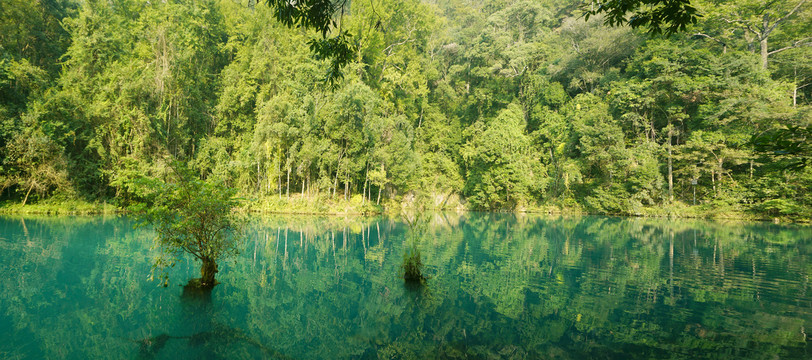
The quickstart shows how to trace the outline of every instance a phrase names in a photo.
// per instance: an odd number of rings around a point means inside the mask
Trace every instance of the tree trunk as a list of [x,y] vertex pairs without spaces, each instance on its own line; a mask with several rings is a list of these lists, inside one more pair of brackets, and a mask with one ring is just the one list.
[[29,188],[26,194],[23,203],[22,201],[22,206],[25,206],[26,203],[30,193],[32,190],[34,186],[33,183],[32,184]]
[[761,38],[760,43],[761,61],[762,69],[765,70],[768,68],[768,42],[766,37],[762,39]]
[[669,122],[668,131],[668,137],[667,141],[668,141],[667,147],[668,155],[668,180],[669,202],[673,202],[674,199],[673,194],[673,176],[672,153],[672,128]]
[[554,157],[553,147],[552,146],[548,148],[550,157],[550,164],[555,168],[555,174],[553,179],[552,190],[553,197],[557,197],[559,188],[560,180],[561,175]]
[[722,185],[721,181],[723,177],[724,173],[723,162],[724,157],[720,157],[718,160],[718,170],[719,190],[721,190]]
[[754,166],[753,161],[754,160],[750,159],[749,164],[749,176],[750,180],[752,180],[754,171]]
[[337,168],[336,173],[336,175],[334,180],[333,189],[332,193],[331,198],[334,198],[337,190],[339,173],[339,168]]
[[202,258],[201,275],[201,282],[200,280],[201,287],[212,287],[216,285],[215,276],[218,271],[218,268],[215,260],[208,258]]
[[796,83],[793,90],[793,108],[797,107],[797,95],[798,87]]
[[290,177],[291,169],[289,166],[287,169],[286,189],[286,197],[289,198],[290,188]]
[[362,206],[365,205],[366,200],[366,196],[368,180],[368,165],[366,171],[365,179],[362,192]]

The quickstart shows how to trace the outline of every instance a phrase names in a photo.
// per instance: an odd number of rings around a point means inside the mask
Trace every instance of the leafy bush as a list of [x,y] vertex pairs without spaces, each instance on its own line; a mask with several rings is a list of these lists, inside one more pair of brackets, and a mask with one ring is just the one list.
[[787,199],[770,199],[754,206],[754,209],[770,216],[786,216],[799,215],[803,211],[803,207],[796,203],[795,201]]
[[585,202],[591,212],[610,214],[622,214],[626,213],[628,209],[627,200],[629,195],[620,184],[612,184],[607,187],[601,186],[596,188],[592,191],[591,195],[586,197]]

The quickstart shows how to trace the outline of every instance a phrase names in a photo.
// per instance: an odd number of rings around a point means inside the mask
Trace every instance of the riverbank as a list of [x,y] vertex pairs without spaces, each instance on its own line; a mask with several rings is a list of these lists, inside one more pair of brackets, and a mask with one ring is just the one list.
[[[347,200],[342,197],[332,198],[325,196],[303,196],[298,195],[287,197],[274,196],[259,198],[244,198],[244,211],[263,214],[340,215],[373,216],[378,215],[395,215],[401,213],[404,208],[412,208],[417,204],[422,204],[426,210],[439,211],[470,211],[460,199],[440,202],[424,199],[408,198],[397,200],[385,200],[379,204],[363,199],[359,194]],[[639,207],[627,213],[592,213],[575,203],[569,203],[522,205],[511,211],[504,210],[494,212],[509,212],[533,214],[562,215],[594,215],[663,218],[686,218],[716,220],[732,220],[808,223],[812,222],[808,216],[778,216],[758,213],[744,206],[720,206],[711,204],[691,205],[679,202],[657,207]],[[68,201],[46,201],[24,205],[11,201],[0,202],[0,214],[61,215],[89,215],[120,214],[127,213],[126,209],[107,202],[90,202],[78,200]]]
[[766,214],[744,205],[716,204],[706,204],[692,205],[677,201],[663,206],[655,206],[637,207],[627,212],[611,213],[598,213],[590,212],[575,204],[571,206],[558,206],[554,205],[529,207],[522,212],[529,213],[539,213],[573,215],[589,215],[658,218],[725,220],[756,221],[767,221],[777,223],[808,223],[812,222],[809,215],[786,215]]
[[23,205],[19,203],[7,201],[0,203],[0,214],[48,215],[100,215],[125,213],[125,210],[113,204],[105,202],[90,202],[78,200],[71,200],[67,201],[45,201],[37,203]]
[[385,213],[386,207],[364,199],[359,194],[348,199],[342,197],[330,198],[332,197],[318,195],[314,196],[302,196],[298,194],[294,196],[272,196],[260,198],[249,199],[245,199],[245,209],[250,212],[261,213],[288,214],[329,215],[377,215]]

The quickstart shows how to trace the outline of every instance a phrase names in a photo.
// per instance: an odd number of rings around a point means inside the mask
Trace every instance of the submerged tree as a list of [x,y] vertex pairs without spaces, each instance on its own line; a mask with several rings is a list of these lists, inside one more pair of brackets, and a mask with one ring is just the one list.
[[[163,270],[174,265],[178,258],[186,252],[201,262],[201,278],[191,280],[188,284],[201,288],[211,288],[217,284],[215,276],[218,271],[218,261],[238,254],[242,231],[243,219],[234,209],[240,204],[235,196],[236,190],[225,186],[221,181],[200,180],[188,170],[175,166],[174,172],[175,182],[164,182],[154,179],[142,180],[142,185],[146,185],[152,191],[143,197],[147,200],[134,208],[143,225],[152,225],[157,235],[155,241],[161,252],[154,265],[155,269]],[[168,274],[164,271],[161,275],[165,286],[168,282]]]
[[426,233],[427,227],[427,223],[423,218],[420,212],[416,212],[412,215],[408,214],[404,214],[404,218],[409,226],[408,247],[404,253],[402,268],[404,281],[408,284],[415,285],[419,285],[428,279],[423,273],[424,264],[422,262],[421,253],[418,244],[422,236]]
[[417,241],[412,240],[404,255],[404,257],[402,266],[404,274],[403,275],[405,282],[411,284],[420,284],[427,279],[422,273],[423,265],[420,251],[417,247]]

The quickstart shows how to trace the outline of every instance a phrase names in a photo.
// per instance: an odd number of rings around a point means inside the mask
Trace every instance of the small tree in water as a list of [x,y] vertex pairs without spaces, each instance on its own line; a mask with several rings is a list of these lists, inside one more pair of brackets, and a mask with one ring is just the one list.
[[190,254],[201,262],[201,278],[192,280],[188,283],[197,287],[210,289],[217,284],[215,277],[218,271],[218,261],[239,254],[239,243],[242,237],[243,219],[235,210],[239,203],[235,196],[236,190],[226,187],[222,182],[198,180],[192,173],[181,166],[173,166],[176,182],[165,182],[153,179],[143,179],[139,181],[141,189],[149,189],[144,202],[133,207],[142,225],[152,225],[157,235],[155,241],[162,254],[156,259],[153,270],[161,270],[165,287],[168,283],[168,276],[165,269],[174,266],[176,260],[184,254]]
[[423,275],[423,265],[420,251],[418,245],[420,238],[426,233],[427,223],[421,219],[421,214],[419,212],[410,217],[407,213],[403,215],[410,228],[409,235],[409,243],[408,248],[404,253],[403,263],[401,267],[403,271],[403,278],[407,284],[421,284],[428,278]]
[[416,242],[412,242],[409,249],[404,254],[404,258],[402,266],[404,273],[404,280],[408,283],[422,283],[426,278],[422,272],[423,267],[420,250],[417,247]]

